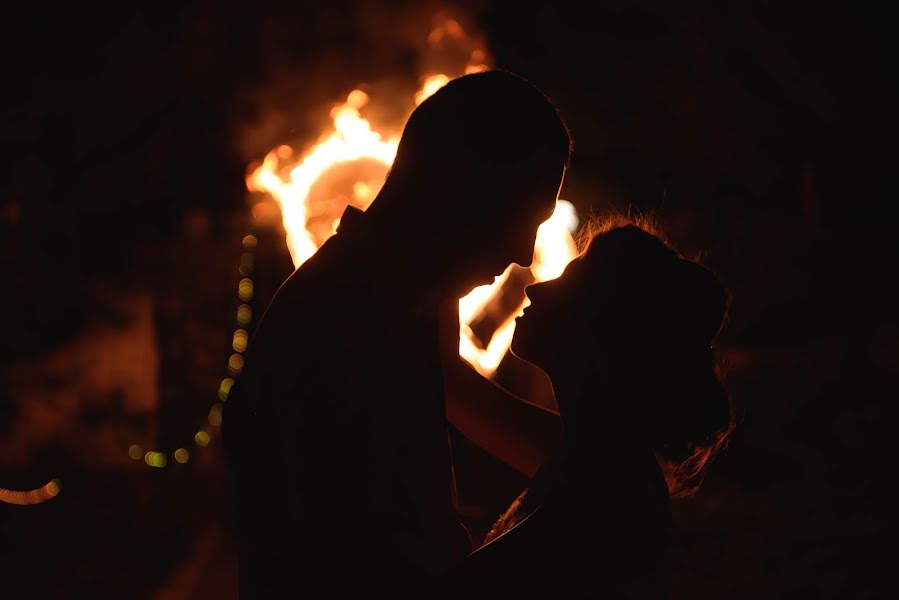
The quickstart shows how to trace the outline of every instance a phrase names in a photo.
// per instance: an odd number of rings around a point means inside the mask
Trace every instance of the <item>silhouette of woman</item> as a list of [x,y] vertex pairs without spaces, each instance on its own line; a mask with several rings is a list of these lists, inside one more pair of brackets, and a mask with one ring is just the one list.
[[726,311],[726,292],[713,273],[682,257],[644,227],[619,221],[593,227],[586,251],[568,267],[562,278],[526,288],[532,304],[519,319],[512,352],[542,368],[552,379],[564,430],[560,451],[537,472],[530,485],[497,521],[483,546],[449,575],[446,587],[449,594],[520,597],[662,598],[667,588],[671,498],[695,492],[709,458],[721,447],[732,427],[730,402],[717,376],[712,348]]

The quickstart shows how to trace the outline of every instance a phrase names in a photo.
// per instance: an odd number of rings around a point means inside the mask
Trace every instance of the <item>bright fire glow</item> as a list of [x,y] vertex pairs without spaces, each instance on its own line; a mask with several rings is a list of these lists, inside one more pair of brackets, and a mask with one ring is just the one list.
[[[269,152],[262,164],[248,177],[247,184],[251,191],[266,191],[278,202],[281,212],[289,249],[294,264],[297,268],[316,252],[320,246],[313,237],[307,226],[310,217],[315,216],[307,202],[312,185],[330,168],[341,163],[350,163],[364,159],[371,159],[388,166],[392,164],[397,150],[398,136],[386,140],[378,133],[373,131],[368,121],[362,118],[359,109],[367,103],[369,97],[361,90],[355,90],[348,95],[347,102],[332,109],[333,132],[309,150],[289,171],[286,180],[281,173],[280,164],[282,157],[293,155],[290,146],[282,146]],[[360,208],[366,209],[373,199],[367,182],[358,182],[353,191],[365,192],[363,198],[357,198],[362,204]]]
[[[474,319],[484,308],[508,278],[512,268],[511,264],[502,275],[496,277],[493,284],[477,287],[460,300],[460,355],[485,377],[491,377],[510,347],[516,324],[515,320],[529,304],[529,300],[525,297],[518,309],[509,315],[506,321],[499,326],[485,349],[479,348],[474,342],[475,337],[470,325]],[[548,281],[560,276],[568,264],[578,253],[571,233],[576,230],[578,222],[574,206],[564,200],[559,200],[551,217],[538,227],[533,261],[530,268],[536,282]]]
[[441,73],[439,74],[432,75],[426,78],[421,88],[416,94],[414,99],[416,106],[420,105],[425,100],[450,81],[450,78],[446,75]]
[[[332,126],[319,142],[296,159],[293,148],[283,145],[270,151],[261,165],[247,177],[249,190],[268,192],[277,202],[280,208],[288,246],[295,267],[299,267],[314,254],[325,240],[336,231],[340,218],[333,218],[324,235],[314,231],[309,222],[335,213],[310,200],[310,193],[323,174],[339,165],[351,165],[366,160],[382,164],[384,174],[395,158],[399,136],[383,137],[359,111],[370,99],[362,90],[353,90],[344,103],[331,110]],[[514,318],[526,307],[525,303],[498,328],[485,349],[479,348],[469,325],[497,293],[513,268],[511,266],[490,285],[477,287],[460,300],[460,355],[484,376],[491,377],[509,348],[515,327]],[[536,281],[544,281],[558,277],[577,252],[571,233],[577,228],[577,216],[571,204],[560,199],[552,216],[538,228],[533,263],[530,268]],[[363,178],[351,185],[352,191],[342,197],[342,201],[365,210],[373,201],[383,182],[383,177],[377,181]],[[417,106],[451,80],[449,75],[438,73],[423,78],[421,87],[412,98]],[[457,22],[449,19],[433,30],[428,41],[434,45],[446,37],[455,38],[464,35]],[[486,70],[484,51],[472,51],[469,63],[460,74]]]

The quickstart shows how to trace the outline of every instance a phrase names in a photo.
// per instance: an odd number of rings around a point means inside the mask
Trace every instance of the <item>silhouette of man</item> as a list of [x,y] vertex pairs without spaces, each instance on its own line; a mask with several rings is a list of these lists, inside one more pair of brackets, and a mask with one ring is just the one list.
[[404,129],[395,162],[379,195],[365,214],[349,206],[335,235],[283,283],[260,321],[247,353],[243,375],[229,396],[224,419],[226,449],[235,479],[241,534],[241,594],[256,597],[282,597],[307,589],[324,589],[335,596],[407,591],[469,554],[469,537],[455,514],[453,473],[447,438],[443,380],[438,349],[438,308],[489,281],[511,262],[530,264],[537,225],[550,216],[568,161],[570,140],[566,128],[551,103],[534,86],[511,74],[496,71],[462,77],[449,83],[414,110]]

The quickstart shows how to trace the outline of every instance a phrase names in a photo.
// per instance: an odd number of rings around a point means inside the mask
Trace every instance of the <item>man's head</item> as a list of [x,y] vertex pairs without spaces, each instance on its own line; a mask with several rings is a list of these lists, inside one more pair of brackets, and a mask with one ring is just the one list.
[[393,227],[405,229],[404,238],[414,244],[423,259],[429,261],[448,286],[462,289],[486,282],[511,262],[530,265],[537,226],[551,215],[569,158],[570,138],[566,127],[551,102],[533,85],[514,75],[498,70],[454,79],[419,106],[409,118],[400,142],[396,158],[382,193],[369,210],[385,217]]

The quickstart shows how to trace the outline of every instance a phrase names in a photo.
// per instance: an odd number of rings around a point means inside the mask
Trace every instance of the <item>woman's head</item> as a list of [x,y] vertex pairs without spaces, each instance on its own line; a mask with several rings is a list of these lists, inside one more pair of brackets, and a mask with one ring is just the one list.
[[726,314],[727,296],[723,286],[711,272],[692,261],[683,258],[647,228],[619,221],[592,229],[585,252],[572,263],[561,278],[526,288],[532,303],[519,322],[512,348],[517,354],[548,371],[558,389],[563,420],[570,435],[585,438],[612,429],[656,451],[668,473],[673,494],[697,481],[704,463],[721,443],[731,427],[731,412],[728,398],[718,378],[712,346]]

